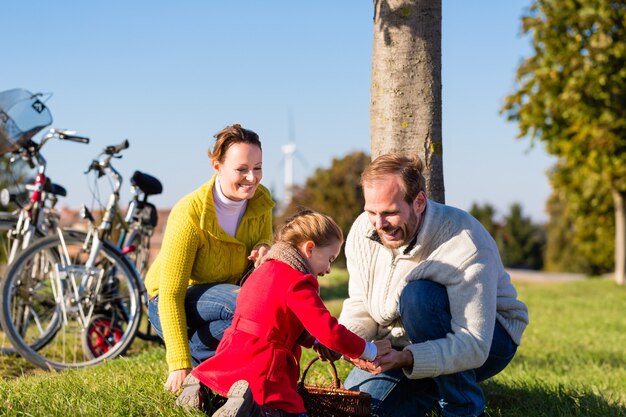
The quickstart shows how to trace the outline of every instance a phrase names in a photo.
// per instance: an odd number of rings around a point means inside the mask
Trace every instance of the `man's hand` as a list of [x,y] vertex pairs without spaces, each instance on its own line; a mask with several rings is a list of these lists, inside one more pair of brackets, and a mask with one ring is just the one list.
[[187,368],[171,371],[165,384],[165,388],[172,393],[176,393],[181,387],[183,382],[187,375],[191,373],[191,369]]
[[392,350],[385,355],[377,357],[373,362],[373,367],[380,370],[380,372],[385,372],[391,369],[400,368],[413,368],[413,357],[411,352],[407,350],[398,351],[396,350]]
[[372,362],[362,359],[353,359],[347,358],[345,359],[351,362],[360,369],[371,373],[375,375],[385,372],[391,369],[400,368],[411,368],[413,365],[413,358],[411,352],[406,350],[400,351],[391,349],[390,351],[383,355],[378,357]]

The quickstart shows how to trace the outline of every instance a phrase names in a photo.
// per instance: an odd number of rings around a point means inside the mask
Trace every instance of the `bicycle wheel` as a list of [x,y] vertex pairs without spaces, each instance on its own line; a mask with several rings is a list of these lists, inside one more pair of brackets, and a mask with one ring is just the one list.
[[[2,212],[0,215],[0,276],[4,276],[6,270],[12,247],[15,241],[15,236],[17,225],[18,217],[11,213]],[[10,341],[0,327],[0,354],[8,355],[16,353]],[[37,349],[44,345],[48,341],[51,336],[42,329],[40,337],[34,341],[33,348]],[[43,233],[36,229],[35,236],[36,239],[43,237]]]
[[[104,242],[93,267],[86,266],[92,242],[85,232],[67,230],[61,234],[40,239],[20,254],[9,267],[5,278],[0,287],[0,323],[16,350],[28,361],[44,369],[58,369],[90,366],[123,354],[130,345],[136,333],[142,314],[139,283],[135,270],[117,248],[109,242]],[[116,336],[108,339],[106,348],[96,351],[89,349],[92,329],[102,328],[96,320],[110,322]],[[38,351],[32,347],[33,341],[37,339],[41,328],[52,326],[53,315],[45,310],[52,304],[58,320],[53,339]],[[32,311],[37,320],[30,320],[22,324],[15,312],[24,308]]]
[[155,332],[148,318],[147,308],[148,304],[148,297],[147,292],[143,283],[149,268],[151,232],[147,232],[141,225],[131,234],[128,247],[133,248],[125,254],[134,265],[140,276],[140,281],[144,314],[144,318],[137,331],[137,337],[143,340],[162,342],[161,338]]

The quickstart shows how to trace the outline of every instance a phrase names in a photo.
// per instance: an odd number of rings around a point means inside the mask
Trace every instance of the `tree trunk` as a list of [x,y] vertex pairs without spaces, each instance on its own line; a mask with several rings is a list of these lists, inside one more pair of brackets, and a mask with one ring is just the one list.
[[418,154],[424,163],[427,193],[430,199],[443,203],[445,199],[442,156],[441,97],[441,0],[374,0],[374,35],[373,39],[370,126],[372,159],[385,153]]
[[612,190],[612,194],[615,208],[615,280],[618,285],[626,285],[626,193]]

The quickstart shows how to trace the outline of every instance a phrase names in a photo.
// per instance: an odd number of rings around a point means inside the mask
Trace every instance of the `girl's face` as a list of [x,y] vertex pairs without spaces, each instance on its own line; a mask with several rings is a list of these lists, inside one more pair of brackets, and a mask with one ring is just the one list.
[[222,193],[228,198],[232,200],[239,201],[249,199],[253,197],[260,182],[262,177],[262,151],[258,146],[245,143],[235,143],[227,149],[223,162],[213,160],[212,165],[214,169],[218,174]]
[[302,247],[304,249],[303,254],[308,261],[314,276],[323,276],[326,274],[330,273],[330,265],[337,257],[340,251],[342,242],[337,240],[326,246],[316,246],[312,241],[308,241],[303,244]]

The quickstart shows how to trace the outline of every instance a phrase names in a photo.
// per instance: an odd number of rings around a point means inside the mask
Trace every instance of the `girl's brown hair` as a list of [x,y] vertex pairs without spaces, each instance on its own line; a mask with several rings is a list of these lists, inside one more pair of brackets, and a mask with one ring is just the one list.
[[226,153],[230,146],[237,143],[244,143],[257,146],[261,149],[261,143],[258,135],[254,132],[250,130],[242,128],[240,124],[234,124],[234,125],[226,127],[213,136],[217,139],[212,151],[210,148],[208,151],[208,157],[223,164]]
[[296,246],[301,243],[310,240],[314,242],[316,246],[323,247],[327,246],[336,241],[343,242],[343,234],[340,228],[332,218],[326,215],[308,209],[304,209],[287,219],[283,225],[277,232],[275,236],[275,241],[287,243],[293,246]]

